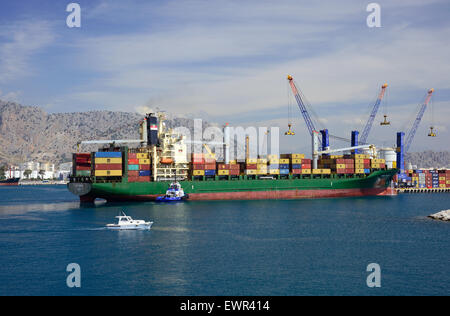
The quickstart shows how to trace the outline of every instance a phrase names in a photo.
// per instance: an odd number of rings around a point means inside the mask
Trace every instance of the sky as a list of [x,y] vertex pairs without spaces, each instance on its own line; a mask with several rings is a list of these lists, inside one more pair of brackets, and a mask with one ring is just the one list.
[[[362,130],[382,84],[388,82],[387,93],[368,140],[380,146],[393,146],[396,131],[408,131],[429,88],[435,89],[431,105],[425,115],[410,151],[431,150],[448,150],[450,135],[450,61],[450,22],[448,15],[450,4],[447,0],[401,0],[377,1],[381,8],[381,28],[369,28],[366,22],[368,1],[353,0],[333,1],[265,1],[225,1],[155,0],[139,1],[91,0],[77,1],[81,8],[81,28],[69,28],[66,24],[68,1],[25,0],[21,1],[0,0],[0,99],[43,108],[47,112],[71,112],[97,110],[129,111],[143,113],[157,107],[181,116],[205,119],[214,123],[247,126],[279,126],[282,131],[287,129],[289,103],[295,136],[282,136],[281,149],[304,150],[311,148],[306,126],[289,90],[286,75],[292,75],[318,117],[317,124],[330,130],[331,134],[348,138],[352,129]],[[386,127],[379,126],[385,113],[392,124]],[[427,137],[430,125],[435,127],[438,137]]]

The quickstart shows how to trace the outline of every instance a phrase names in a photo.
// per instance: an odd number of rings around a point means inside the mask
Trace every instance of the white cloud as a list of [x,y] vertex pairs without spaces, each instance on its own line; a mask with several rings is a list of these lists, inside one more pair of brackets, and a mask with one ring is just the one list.
[[32,21],[22,21],[6,25],[0,25],[0,83],[22,78],[33,73],[34,68],[30,62],[30,58],[53,41],[54,37],[49,23],[44,21]]

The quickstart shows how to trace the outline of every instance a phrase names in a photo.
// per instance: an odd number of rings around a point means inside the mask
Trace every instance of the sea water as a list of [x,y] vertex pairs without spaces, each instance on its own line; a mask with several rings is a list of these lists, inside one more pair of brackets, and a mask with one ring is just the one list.
[[[450,194],[429,194],[401,195],[394,197],[377,197],[276,201],[245,201],[189,202],[173,204],[139,203],[110,204],[99,202],[95,206],[81,207],[77,198],[63,186],[0,187],[0,295],[450,295],[450,223],[428,219],[427,215],[450,208]],[[114,223],[121,209],[134,218],[155,221],[151,231],[111,231],[104,228],[107,223]],[[366,269],[371,262],[380,265],[380,287],[368,287],[367,280],[371,272]],[[80,287],[68,287],[67,280],[71,272],[65,269],[73,262],[79,266]]]

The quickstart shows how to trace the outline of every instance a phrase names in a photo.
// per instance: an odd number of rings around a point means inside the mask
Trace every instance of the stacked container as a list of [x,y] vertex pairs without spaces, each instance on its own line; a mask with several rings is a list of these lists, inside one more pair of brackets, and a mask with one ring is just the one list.
[[128,153],[128,182],[147,182],[151,181],[151,166],[150,159],[148,153]]
[[261,158],[257,159],[257,174],[260,175],[267,175],[268,173],[268,160],[264,158]]
[[279,168],[280,160],[278,155],[274,155],[272,154],[267,156],[268,162],[268,174],[273,175],[279,175],[280,173]]
[[73,159],[74,163],[73,164],[74,168],[73,173],[76,176],[90,176],[91,174],[91,154],[89,153],[75,153]]
[[122,176],[122,152],[94,152],[95,162],[95,177],[109,177]]
[[338,158],[340,159],[336,159],[336,173],[339,174],[354,174],[355,172],[355,166],[354,159],[348,158]]
[[248,158],[250,159],[246,159],[245,166],[245,174],[248,175],[257,175],[258,168],[257,159],[252,159]]
[[204,154],[200,153],[192,153],[191,158],[191,162],[192,166],[191,171],[192,169],[192,176],[205,176],[205,161]]

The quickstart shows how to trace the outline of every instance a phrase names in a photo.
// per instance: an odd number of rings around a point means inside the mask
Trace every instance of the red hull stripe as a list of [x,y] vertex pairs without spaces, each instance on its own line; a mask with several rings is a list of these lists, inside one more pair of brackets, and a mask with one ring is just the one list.
[[[330,198],[347,197],[370,196],[376,196],[397,195],[396,191],[390,188],[384,189],[383,188],[377,189],[344,189],[322,190],[294,190],[272,191],[259,191],[237,192],[205,193],[189,193],[189,200],[258,200],[271,199],[275,200],[296,199]],[[115,196],[100,196],[110,201],[151,201],[157,199],[155,198],[161,195],[149,195],[127,196],[113,195]],[[86,201],[92,199],[92,197],[85,196],[79,198]]]

